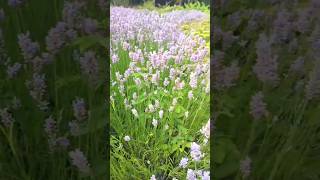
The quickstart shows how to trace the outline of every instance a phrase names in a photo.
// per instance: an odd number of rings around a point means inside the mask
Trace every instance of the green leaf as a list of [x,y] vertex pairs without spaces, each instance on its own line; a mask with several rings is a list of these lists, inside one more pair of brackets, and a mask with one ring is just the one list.
[[227,162],[218,167],[215,172],[215,177],[220,179],[221,178],[225,178],[237,172],[237,171],[239,167],[239,163],[235,161],[229,161],[231,162]]
[[213,161],[219,164],[221,164],[224,160],[226,156],[226,145],[224,144],[218,144],[214,149],[213,157]]
[[81,52],[83,52],[87,49],[95,45],[99,45],[104,47],[107,48],[107,39],[96,35],[89,35],[91,36],[86,36],[77,38],[72,44],[74,46],[79,46]]

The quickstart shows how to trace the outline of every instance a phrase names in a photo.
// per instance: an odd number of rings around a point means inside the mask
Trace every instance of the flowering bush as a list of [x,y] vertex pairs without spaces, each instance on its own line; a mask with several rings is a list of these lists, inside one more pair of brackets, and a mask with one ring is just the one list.
[[111,178],[118,179],[176,179],[195,179],[200,178],[209,180],[209,146],[208,140],[210,135],[209,112],[209,51],[203,38],[197,35],[187,35],[181,30],[181,26],[187,22],[204,20],[209,17],[202,12],[189,10],[174,11],[163,14],[153,11],[132,9],[112,6],[110,23],[111,39],[111,47],[110,52],[112,62],[110,66],[111,72],[111,127],[112,131],[111,138]]

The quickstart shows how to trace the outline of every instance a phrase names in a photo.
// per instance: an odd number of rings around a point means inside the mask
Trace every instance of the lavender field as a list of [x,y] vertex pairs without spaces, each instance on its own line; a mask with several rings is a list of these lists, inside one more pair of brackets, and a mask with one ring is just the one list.
[[210,153],[209,140],[210,136],[209,103],[210,98],[209,57],[209,36],[202,35],[210,31],[208,24],[206,30],[198,30],[193,27],[193,23],[209,22],[209,7],[206,12],[188,9],[162,11],[158,10],[149,10],[141,8],[126,8],[113,6],[111,10],[110,28],[111,40],[111,47],[110,52],[112,61],[110,66],[111,86],[110,106],[111,118],[111,179],[190,179],[198,179],[209,180]]
[[320,93],[320,61],[319,57],[320,43],[320,0],[268,0],[262,1],[242,0],[226,0],[216,2],[213,10],[214,34],[212,43],[214,48],[211,71],[213,72],[212,80],[215,109],[213,113],[215,117],[212,151],[213,161],[213,175],[215,179],[237,179],[296,180],[320,180],[320,148],[319,144],[320,136],[320,105],[319,101]]
[[106,128],[107,120],[106,89],[107,49],[107,18],[108,4],[104,1],[72,1],[56,0],[52,1],[34,0],[0,0],[0,180],[23,180],[40,179],[53,180],[76,179],[90,179],[98,180],[107,178],[106,138],[107,138]]

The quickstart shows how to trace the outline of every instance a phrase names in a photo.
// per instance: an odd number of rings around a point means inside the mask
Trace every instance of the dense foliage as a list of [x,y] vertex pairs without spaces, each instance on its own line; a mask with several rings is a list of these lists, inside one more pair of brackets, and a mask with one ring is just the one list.
[[320,136],[320,105],[319,101],[320,89],[320,61],[319,56],[320,40],[320,17],[319,12],[320,4],[318,0],[306,1],[283,1],[277,0],[257,1],[247,0],[243,1],[237,0],[219,1],[214,8],[214,35],[213,39],[214,51],[213,65],[211,70],[214,74],[212,80],[214,89],[215,123],[214,144],[212,148],[213,162],[215,167],[213,176],[217,179],[313,179],[320,179],[320,148],[319,144]]
[[16,180],[43,179],[105,179],[107,171],[106,153],[106,132],[104,128],[107,122],[106,103],[106,85],[105,81],[107,64],[106,57],[106,18],[105,13],[108,9],[105,1],[69,1],[57,0],[53,1],[33,0],[1,0],[0,5],[0,119],[0,179]]

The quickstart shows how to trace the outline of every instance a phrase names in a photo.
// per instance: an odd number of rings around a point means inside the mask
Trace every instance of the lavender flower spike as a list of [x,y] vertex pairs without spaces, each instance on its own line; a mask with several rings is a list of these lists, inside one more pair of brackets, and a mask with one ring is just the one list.
[[244,178],[246,178],[250,176],[251,170],[251,163],[252,163],[250,158],[248,157],[245,158],[245,159],[240,162],[240,170]]
[[39,50],[39,44],[36,42],[32,42],[32,40],[30,38],[30,34],[28,31],[27,33],[18,35],[18,43],[22,52],[23,56],[25,60],[31,60],[36,54]]
[[94,83],[98,82],[97,81],[99,71],[98,66],[98,61],[97,61],[95,53],[93,51],[89,51],[85,53],[83,57],[80,57],[80,62],[81,68],[84,74],[88,75],[90,80]]
[[263,100],[264,96],[263,96],[262,92],[259,92],[252,96],[250,104],[250,113],[254,118],[255,120],[259,120],[263,117],[268,115],[268,111],[266,109],[266,103],[263,102]]
[[5,109],[0,109],[0,114],[1,120],[4,126],[8,128],[9,127],[13,124],[14,120],[11,113],[9,111],[8,113],[8,108],[3,108]]
[[9,79],[11,79],[15,77],[18,73],[22,66],[20,63],[16,63],[11,66],[8,66],[7,69],[7,74]]
[[90,167],[88,163],[87,159],[83,153],[79,149],[75,149],[74,151],[69,152],[69,157],[71,158],[72,164],[78,168],[80,172],[87,173],[91,172],[90,171]]
[[277,56],[272,56],[271,41],[267,38],[266,34],[262,33],[263,34],[260,34],[259,38],[256,44],[257,63],[254,65],[253,70],[256,75],[258,79],[264,83],[268,83],[272,85],[277,85],[279,81],[277,70],[278,67]]
[[23,2],[22,0],[8,0],[8,5],[12,7],[16,7],[20,6]]
[[78,121],[82,121],[86,119],[87,117],[87,112],[88,114],[85,103],[83,98],[78,98],[72,102],[73,106],[74,115],[75,117]]

